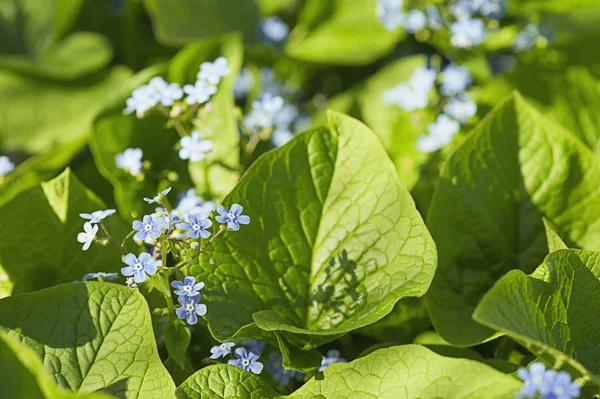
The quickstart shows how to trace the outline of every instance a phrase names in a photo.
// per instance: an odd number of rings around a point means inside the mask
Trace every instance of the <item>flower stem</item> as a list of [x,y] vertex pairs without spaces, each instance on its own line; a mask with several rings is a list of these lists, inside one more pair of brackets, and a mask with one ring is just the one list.
[[108,236],[106,238],[125,254],[128,254],[129,252],[125,247],[114,238],[112,237],[105,226],[103,222],[99,223],[106,236]]
[[224,223],[220,228],[218,232],[211,237],[209,241],[191,256],[191,257],[177,265],[176,265],[172,268],[176,269],[180,269],[190,263],[202,253],[216,238],[226,230],[226,226]]

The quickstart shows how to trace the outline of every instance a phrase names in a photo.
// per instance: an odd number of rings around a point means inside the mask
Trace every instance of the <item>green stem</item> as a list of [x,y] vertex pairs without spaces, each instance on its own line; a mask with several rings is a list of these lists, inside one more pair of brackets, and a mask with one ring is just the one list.
[[180,269],[189,264],[203,252],[216,238],[226,230],[226,226],[225,224],[220,226],[220,228],[218,232],[211,237],[209,241],[196,252],[189,258],[185,261],[180,263],[180,264],[174,266],[174,269]]
[[99,223],[106,236],[108,237],[104,237],[107,239],[112,243],[125,254],[129,253],[125,247],[115,239],[111,236],[104,224],[105,223],[101,222]]

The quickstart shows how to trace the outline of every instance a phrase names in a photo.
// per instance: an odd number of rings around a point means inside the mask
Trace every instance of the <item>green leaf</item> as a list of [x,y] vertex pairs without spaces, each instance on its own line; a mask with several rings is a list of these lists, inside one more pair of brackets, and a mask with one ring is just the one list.
[[381,399],[412,398],[428,399],[449,398],[473,399],[478,398],[495,399],[514,398],[515,393],[520,389],[521,382],[477,361],[443,357],[423,347],[416,345],[409,345],[381,349],[347,364],[337,364],[331,366],[323,372],[323,378],[313,378],[294,393],[288,396],[280,396],[261,378],[234,366],[224,365],[209,366],[197,372],[176,389],[177,399],[222,398],[236,397],[242,399],[270,399],[274,398],[307,399],[327,398],[334,399],[351,398],[355,399],[377,398]]
[[[80,183],[71,171],[68,169],[57,178],[21,193],[0,209],[0,256],[1,263],[14,285],[14,293],[33,291],[61,283],[79,280],[87,273],[96,271],[115,272],[121,269],[120,252],[114,248],[104,248],[93,244],[88,251],[82,251],[82,244],[77,242],[76,238],[78,233],[83,231],[84,220],[78,214],[88,213],[105,208],[103,203]],[[108,230],[119,239],[129,231],[115,215],[105,220]]]
[[21,150],[33,153],[43,151],[55,145],[72,140],[88,132],[95,117],[109,105],[122,98],[125,93],[129,93],[138,84],[131,77],[131,73],[127,68],[116,67],[109,71],[102,71],[96,74],[70,82],[67,86],[62,82],[47,80],[28,76],[7,70],[0,70],[0,101],[12,106],[0,108],[0,135],[5,151]]
[[37,0],[13,0],[0,2],[0,54],[22,54],[34,57],[43,54],[50,45],[62,34],[69,29],[82,5],[83,0],[47,0],[42,8]]
[[49,374],[44,370],[42,362],[35,352],[12,337],[5,333],[0,332],[0,377],[2,380],[2,397],[14,399],[107,399],[111,397],[98,393],[86,394],[77,394],[57,390]]
[[191,337],[191,333],[188,326],[178,320],[170,321],[166,327],[164,333],[165,342],[167,350],[171,359],[173,359],[181,369],[185,369],[186,359],[186,353],[190,343]]
[[189,169],[191,177],[197,187],[199,192],[204,193],[209,197],[222,197],[230,192],[239,179],[239,146],[240,136],[234,112],[235,103],[233,95],[233,85],[241,66],[243,58],[243,48],[240,35],[224,35],[219,37],[196,42],[187,46],[176,55],[171,62],[169,70],[169,81],[182,83],[194,83],[201,63],[214,60],[221,55],[227,58],[231,73],[219,83],[218,92],[211,98],[212,110],[206,114],[202,114],[196,121],[196,128],[202,133],[203,137],[213,142],[213,150],[205,161],[189,163]]
[[76,79],[97,71],[107,65],[112,58],[113,54],[110,43],[102,35],[88,32],[79,32],[73,34],[50,48],[46,53],[37,58],[33,59],[24,56],[0,55],[0,66],[21,73],[51,79]]
[[241,31],[247,39],[254,39],[257,34],[260,15],[258,7],[254,0],[239,1],[235,0],[181,0],[175,3],[169,0],[144,0],[146,7],[151,15],[156,36],[159,41],[174,45],[183,45],[195,40],[210,36],[230,32]]
[[543,221],[545,229],[548,246],[549,253],[563,249],[567,249],[568,247],[566,245],[558,235],[553,229],[549,222],[545,218]]
[[123,398],[173,399],[175,386],[159,358],[153,336],[150,312],[142,295],[135,290],[109,283],[71,283],[28,294],[15,296],[0,300],[0,329],[15,337],[42,357],[45,368],[59,388],[82,392],[102,391]]
[[538,12],[559,13],[570,12],[574,10],[587,10],[600,8],[600,5],[597,0],[571,0],[567,2],[559,0],[517,0],[513,1],[510,1],[508,11],[512,15],[519,15]]
[[314,371],[321,365],[322,359],[321,353],[317,349],[303,350],[288,345],[284,337],[279,333],[275,333],[283,359],[282,363],[284,368],[304,372],[306,373]]
[[344,65],[359,65],[368,64],[382,57],[391,51],[398,41],[404,38],[405,34],[401,28],[389,32],[378,19],[376,13],[376,2],[372,0],[307,0],[300,14],[298,23],[289,36],[285,49],[287,54],[298,59],[311,62]]
[[519,270],[513,270],[496,283],[482,299],[473,315],[474,319],[495,330],[505,333],[551,365],[564,363],[583,375],[600,374],[600,332],[595,327],[600,321],[600,309],[596,303],[600,288],[600,254],[596,252],[564,249],[554,252],[547,256],[543,263],[529,276]]
[[206,283],[207,320],[212,333],[220,341],[256,338],[256,326],[263,330],[281,333],[291,345],[304,349],[310,349],[383,318],[400,298],[423,295],[428,288],[436,266],[435,246],[407,191],[403,187],[378,138],[363,124],[349,117],[331,112],[328,125],[300,134],[288,144],[261,157],[246,173],[231,194],[223,201],[223,205],[241,204],[252,222],[237,232],[227,232],[209,246],[199,265],[192,265],[191,273]]
[[298,4],[298,0],[257,0],[258,5],[261,11],[261,14],[266,15],[271,15],[280,13],[293,8]]
[[430,290],[426,298],[434,326],[443,338],[452,344],[473,345],[492,338],[495,332],[471,320],[471,315],[480,299],[502,275],[513,269],[520,269],[527,273],[532,272],[542,261],[548,250],[542,217],[546,218],[570,247],[600,249],[600,160],[573,135],[559,126],[545,119],[518,95],[514,94],[504,101],[475,128],[447,162],[441,172],[428,214],[428,226],[438,248],[439,266]]

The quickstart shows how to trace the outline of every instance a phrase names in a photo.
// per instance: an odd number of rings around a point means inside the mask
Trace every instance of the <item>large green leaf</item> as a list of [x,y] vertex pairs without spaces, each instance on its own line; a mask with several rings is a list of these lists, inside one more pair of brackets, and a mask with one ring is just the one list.
[[570,0],[567,2],[560,0],[511,0],[509,3],[508,13],[515,15],[537,12],[550,12],[559,13],[570,12],[576,10],[596,9],[600,8],[600,3],[596,0]]
[[303,133],[284,146],[265,155],[252,166],[223,203],[228,206],[236,202],[244,206],[244,213],[250,216],[252,222],[237,232],[228,232],[214,242],[190,272],[206,283],[207,320],[213,335],[221,340],[257,337],[256,328],[281,333],[292,345],[307,349],[332,340],[342,334],[375,322],[390,312],[397,301],[403,297],[420,296],[427,290],[436,267],[435,246],[410,196],[398,179],[395,170],[378,138],[363,124],[349,117],[332,112],[329,116],[329,125]]
[[565,362],[583,375],[600,374],[600,332],[596,327],[600,321],[600,308],[596,305],[600,294],[600,254],[596,252],[564,249],[549,254],[542,264],[529,276],[519,270],[513,270],[500,279],[483,298],[477,307],[473,316],[477,321],[495,330],[505,333],[551,364],[558,364]]
[[173,398],[175,386],[160,360],[154,339],[149,309],[142,295],[136,290],[109,283],[71,283],[28,294],[14,296],[0,300],[0,331],[7,331],[10,336],[16,337],[42,357],[45,370],[51,373],[53,381],[61,388],[81,392],[101,391],[123,398],[149,398],[164,399]]
[[243,33],[246,38],[251,39],[256,37],[260,15],[258,6],[254,0],[171,0],[143,0],[152,17],[155,33],[159,41],[175,45],[180,45],[209,36],[230,32],[239,31]]
[[0,108],[0,135],[5,151],[22,150],[33,153],[46,150],[54,145],[66,142],[87,133],[94,119],[104,108],[132,90],[131,86],[137,86],[135,79],[131,79],[131,72],[125,68],[116,67],[109,71],[105,71],[67,83],[37,78],[6,70],[0,70],[0,102],[12,106]]
[[232,366],[225,365],[211,366],[197,372],[177,388],[176,395],[179,399],[217,398],[264,399],[278,398],[301,399],[325,398],[330,399],[403,399],[416,398],[425,399],[454,398],[469,399],[484,398],[489,399],[512,398],[522,385],[519,381],[477,361],[443,357],[421,346],[415,345],[409,345],[381,349],[347,364],[340,364],[331,366],[323,372],[323,378],[313,378],[290,396],[280,396],[264,381],[259,377]]
[[404,32],[401,28],[389,32],[378,19],[376,13],[376,0],[308,0],[301,12],[298,23],[290,35],[285,50],[287,54],[295,58],[311,62],[350,65],[368,64],[382,57],[391,51],[397,42],[404,37]]
[[[84,220],[78,214],[88,213],[104,208],[104,204],[92,193],[81,184],[69,169],[53,180],[23,192],[0,208],[0,262],[13,283],[15,293],[37,290],[57,284],[81,279],[87,273],[95,271],[111,272],[118,271],[122,265],[118,251],[114,248],[105,248],[94,245],[87,251],[83,251],[76,239],[78,233],[83,231]],[[112,234],[119,238],[124,236],[128,231],[116,215],[106,219],[106,224]]]
[[11,337],[5,333],[0,332],[0,378],[2,381],[2,390],[0,393],[0,397],[9,399],[110,399],[108,395],[96,393],[88,394],[80,394],[63,391],[57,389],[50,376],[44,368],[42,363],[38,355],[33,350],[22,344],[15,338]]
[[0,55],[0,67],[10,69],[20,73],[53,79],[75,79],[97,71],[109,63],[113,54],[110,43],[102,35],[86,32],[80,32],[69,36],[49,49],[46,53],[34,59],[25,56],[5,55]]
[[428,226],[438,247],[439,267],[427,297],[428,306],[436,330],[450,343],[464,345],[476,344],[492,337],[495,332],[471,320],[472,312],[484,293],[503,275],[510,270],[519,268],[529,274],[539,265],[548,251],[542,216],[548,220],[569,247],[593,249],[600,249],[600,160],[573,135],[559,126],[545,119],[518,95],[514,94],[502,103],[477,126],[446,163],[441,172],[428,214]]
[[194,82],[201,63],[214,60],[220,56],[226,57],[231,73],[219,83],[218,92],[211,98],[212,110],[196,120],[196,128],[201,132],[203,137],[213,142],[213,150],[205,162],[188,163],[190,174],[199,191],[211,197],[215,196],[222,197],[231,191],[239,178],[238,168],[239,164],[239,146],[240,136],[236,119],[234,113],[235,104],[233,94],[233,85],[242,63],[243,57],[243,49],[241,38],[237,35],[225,35],[218,37],[196,42],[189,45],[179,52],[172,60],[169,69],[169,81],[174,81],[181,84]]

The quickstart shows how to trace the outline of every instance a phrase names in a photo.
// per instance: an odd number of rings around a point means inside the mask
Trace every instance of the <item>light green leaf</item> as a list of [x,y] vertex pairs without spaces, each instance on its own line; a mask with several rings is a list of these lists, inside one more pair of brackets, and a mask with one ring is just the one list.
[[450,343],[460,345],[473,345],[494,337],[494,331],[482,326],[471,319],[472,312],[481,298],[501,276],[510,270],[518,268],[529,274],[541,263],[548,250],[542,217],[546,218],[570,247],[600,249],[600,160],[573,135],[559,126],[545,119],[518,95],[514,94],[504,101],[475,128],[447,162],[442,170],[429,210],[428,225],[438,247],[439,267],[427,297],[427,301],[433,323],[440,335]]
[[94,118],[109,105],[122,98],[125,93],[129,93],[136,86],[135,81],[131,80],[131,72],[125,68],[116,67],[109,71],[103,71],[87,77],[69,82],[68,86],[62,82],[30,77],[7,70],[0,71],[0,102],[12,106],[0,108],[0,135],[5,151],[21,150],[33,153],[43,151],[54,146],[74,139],[88,132]]
[[172,320],[166,327],[164,332],[165,344],[170,357],[170,358],[174,360],[181,369],[185,369],[186,360],[185,356],[191,340],[191,333],[188,326],[178,320]]
[[283,367],[287,369],[300,371],[306,373],[314,371],[321,365],[322,359],[321,353],[317,349],[303,350],[299,349],[293,346],[289,346],[282,334],[277,332],[275,333],[282,356],[282,361]]
[[187,380],[176,390],[177,399],[219,398],[262,399],[282,398],[297,399],[315,399],[319,398],[336,399],[405,399],[414,398],[427,399],[450,398],[473,399],[512,399],[521,386],[521,382],[477,361],[443,357],[423,347],[416,345],[409,345],[381,349],[347,364],[334,364],[323,372],[323,378],[313,378],[294,393],[288,396],[280,396],[260,377],[235,367],[227,365],[210,366],[199,371]]
[[76,79],[97,71],[109,63],[113,55],[110,43],[102,35],[88,32],[79,32],[71,35],[48,49],[46,53],[34,59],[17,55],[0,55],[0,66],[21,73],[51,79]]
[[241,66],[243,58],[243,49],[241,38],[237,35],[224,35],[219,37],[196,42],[189,45],[179,52],[171,62],[169,70],[169,80],[181,83],[193,83],[196,79],[200,64],[207,61],[213,61],[220,56],[226,57],[231,73],[219,83],[218,91],[211,99],[212,108],[210,112],[201,115],[196,122],[196,129],[201,132],[204,139],[210,139],[213,143],[213,150],[205,161],[189,163],[189,169],[191,177],[200,192],[210,197],[216,196],[221,198],[230,192],[239,179],[239,146],[240,136],[234,112],[235,104],[233,94],[233,85]]
[[235,0],[180,0],[176,2],[169,0],[144,0],[146,7],[152,17],[155,34],[159,41],[169,44],[182,45],[209,36],[230,32],[241,31],[248,40],[256,37],[258,29],[258,23],[260,16],[259,10],[254,0],[239,1]]
[[545,218],[543,221],[545,229],[548,246],[549,253],[563,249],[567,249],[568,247],[566,245],[558,235],[553,229],[549,222]]
[[570,12],[577,10],[587,10],[600,8],[600,3],[596,0],[570,0],[567,2],[559,0],[513,0],[507,3],[509,4],[508,12],[513,15],[519,15],[537,12],[559,13]]
[[298,0],[257,0],[258,5],[263,15],[271,15],[280,13],[293,8],[298,4]]
[[473,315],[475,320],[495,330],[505,333],[551,365],[566,362],[566,366],[589,378],[593,374],[600,374],[600,332],[595,327],[600,321],[600,309],[596,304],[600,289],[600,254],[596,252],[564,249],[554,252],[547,256],[543,263],[529,276],[519,270],[513,270],[496,283],[488,293],[482,298]]
[[407,191],[403,187],[378,138],[363,124],[349,117],[331,112],[329,118],[329,126],[315,129],[299,135],[288,144],[261,157],[246,173],[231,194],[223,201],[224,205],[241,204],[252,222],[237,232],[227,232],[209,246],[199,265],[191,267],[191,273],[206,283],[205,299],[209,310],[206,317],[213,335],[220,341],[254,338],[254,328],[281,333],[289,343],[302,349],[310,349],[383,318],[401,298],[423,295],[428,288],[436,266],[435,246]]
[[42,357],[44,366],[59,388],[83,393],[101,391],[123,398],[166,399],[174,397],[175,386],[160,360],[154,340],[150,312],[142,295],[135,290],[109,283],[71,283],[28,294],[15,296],[0,300],[0,329],[15,337]]
[[[21,193],[0,209],[0,259],[2,266],[14,284],[15,293],[33,291],[61,283],[79,280],[87,273],[96,271],[113,272],[120,270],[122,264],[119,251],[114,248],[104,248],[93,244],[88,251],[82,251],[82,244],[76,241],[78,233],[83,231],[84,220],[78,214],[88,213],[105,208],[104,204],[92,193],[84,187],[69,169],[56,178]],[[110,232],[119,238],[124,236],[128,230],[116,215],[106,219],[106,225]]]
[[87,394],[77,394],[64,391],[59,391],[55,386],[50,376],[44,368],[40,359],[34,351],[22,344],[15,338],[11,337],[5,333],[0,332],[0,377],[2,381],[2,388],[1,397],[13,399],[107,399],[112,398],[107,395],[97,393]]
[[378,19],[376,13],[376,0],[308,0],[301,11],[298,23],[289,36],[285,50],[288,55],[298,59],[311,62],[347,65],[359,65],[368,64],[382,57],[391,51],[398,41],[404,38],[405,34],[401,28],[389,32]]

